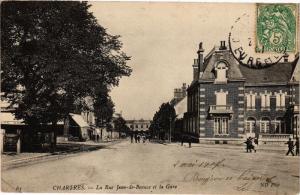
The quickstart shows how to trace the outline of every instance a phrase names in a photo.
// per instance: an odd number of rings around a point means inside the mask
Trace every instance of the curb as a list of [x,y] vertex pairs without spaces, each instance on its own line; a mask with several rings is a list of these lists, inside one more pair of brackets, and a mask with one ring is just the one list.
[[[202,144],[198,144],[192,143],[192,148],[205,148],[220,149],[229,150],[227,149],[236,150],[245,150],[245,147],[247,146],[241,145],[232,145],[231,147],[227,147],[222,145],[215,145],[211,144],[211,145]],[[275,148],[277,147],[271,148],[263,148],[260,146],[258,146],[257,151],[269,152],[276,153],[285,153],[287,152],[287,148],[279,147],[281,148]],[[163,145],[176,146],[180,146],[180,144],[173,143],[171,144],[167,143]]]
[[2,170],[6,170],[19,167],[30,165],[47,161],[54,160],[62,159],[68,157],[69,157],[85,152],[91,152],[105,147],[108,146],[119,143],[119,141],[116,141],[112,142],[108,143],[110,144],[102,145],[82,145],[88,148],[83,149],[80,144],[78,148],[60,152],[51,153],[40,155],[33,157],[18,159],[2,162],[1,168]]

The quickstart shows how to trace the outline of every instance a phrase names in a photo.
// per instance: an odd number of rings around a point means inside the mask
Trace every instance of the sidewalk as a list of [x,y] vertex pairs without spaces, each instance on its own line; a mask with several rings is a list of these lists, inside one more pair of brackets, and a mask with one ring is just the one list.
[[[212,144],[196,143],[192,143],[192,147],[201,148],[209,148],[224,149],[243,150],[245,150],[246,146],[245,144],[234,145],[226,144]],[[283,153],[287,152],[287,145],[281,146],[283,145],[268,145],[264,144],[262,145],[258,145],[258,147],[256,147],[258,153],[259,152],[261,151],[266,152],[279,153]],[[174,142],[170,143],[166,142],[165,145],[176,146],[181,146],[181,143],[179,142]],[[187,146],[189,145],[185,141],[184,145]]]
[[92,141],[81,142],[67,141],[60,141],[57,145],[57,149],[55,153],[48,153],[50,152],[42,153],[25,153],[15,154],[11,153],[3,154],[1,156],[1,166],[2,170],[4,170],[17,167],[24,166],[50,160],[55,160],[72,156],[79,153],[92,151],[100,149],[120,142],[122,140],[114,140],[106,142],[101,142],[97,143]]

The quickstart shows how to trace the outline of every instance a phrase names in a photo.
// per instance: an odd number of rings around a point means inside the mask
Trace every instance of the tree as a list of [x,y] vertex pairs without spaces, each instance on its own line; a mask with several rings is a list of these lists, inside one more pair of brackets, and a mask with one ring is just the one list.
[[24,119],[25,123],[33,127],[33,131],[40,124],[45,124],[52,123],[54,127],[58,121],[62,120],[71,112],[77,109],[83,109],[84,105],[84,97],[89,96],[96,99],[97,95],[97,89],[108,89],[114,86],[117,86],[121,77],[130,75],[131,69],[126,65],[126,61],[130,59],[125,53],[121,51],[122,44],[119,40],[119,36],[115,36],[109,35],[103,27],[97,23],[96,19],[88,10],[90,6],[85,2],[65,2],[52,1],[48,2],[3,2],[1,8],[1,65],[2,69],[1,76],[1,84],[6,96],[11,100],[12,104],[18,104],[16,111],[16,117],[19,119]]
[[151,123],[150,128],[152,132],[160,137],[160,139],[164,139],[166,133],[167,135],[170,129],[170,124],[171,126],[176,116],[176,113],[174,107],[169,103],[163,103],[160,107],[158,112],[156,112]]
[[96,98],[93,105],[94,109],[95,116],[97,119],[96,123],[97,123],[98,126],[103,126],[111,122],[113,116],[114,110],[114,104],[110,97],[108,93],[108,89],[104,89],[102,90],[98,90],[97,95],[96,93]]
[[127,125],[126,127],[126,122],[122,116],[121,116],[117,118],[112,122],[114,123],[114,127],[115,131],[119,132],[119,138],[121,138],[121,132],[126,132],[128,129]]

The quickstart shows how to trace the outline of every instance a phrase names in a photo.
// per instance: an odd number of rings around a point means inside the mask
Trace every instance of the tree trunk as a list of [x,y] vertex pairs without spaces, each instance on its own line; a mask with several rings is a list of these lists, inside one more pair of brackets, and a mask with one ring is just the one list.
[[51,151],[52,153],[56,151],[57,141],[57,136],[56,123],[58,122],[54,121],[53,120],[51,127],[52,125],[51,129],[52,127],[53,136],[51,142]]

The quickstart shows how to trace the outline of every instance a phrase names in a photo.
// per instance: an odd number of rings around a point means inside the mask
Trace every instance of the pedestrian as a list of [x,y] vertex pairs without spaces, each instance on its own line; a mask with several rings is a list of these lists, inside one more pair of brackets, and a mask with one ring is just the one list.
[[286,155],[289,155],[289,153],[293,154],[291,155],[294,156],[293,150],[294,146],[294,144],[292,140],[291,139],[290,137],[288,142],[285,143],[288,144],[288,153],[287,151]]
[[133,143],[133,132],[131,132],[131,143]]
[[181,136],[181,146],[183,146],[184,140],[184,136]]
[[188,139],[189,143],[189,148],[191,148],[191,139],[192,139],[190,135]]
[[138,140],[136,132],[134,136],[135,142],[136,144],[137,142],[137,138]]
[[140,135],[137,135],[137,140],[139,144],[140,142]]
[[250,136],[249,138],[246,138],[248,139],[244,142],[246,145],[246,152],[249,153],[247,152],[252,152],[252,141]]
[[[254,150],[255,154],[256,153],[255,144],[254,146],[255,142],[253,138],[251,138],[250,141],[250,149]],[[253,142],[254,142],[254,143],[253,144]]]
[[299,156],[299,137],[296,137],[295,148],[296,146],[296,155]]

